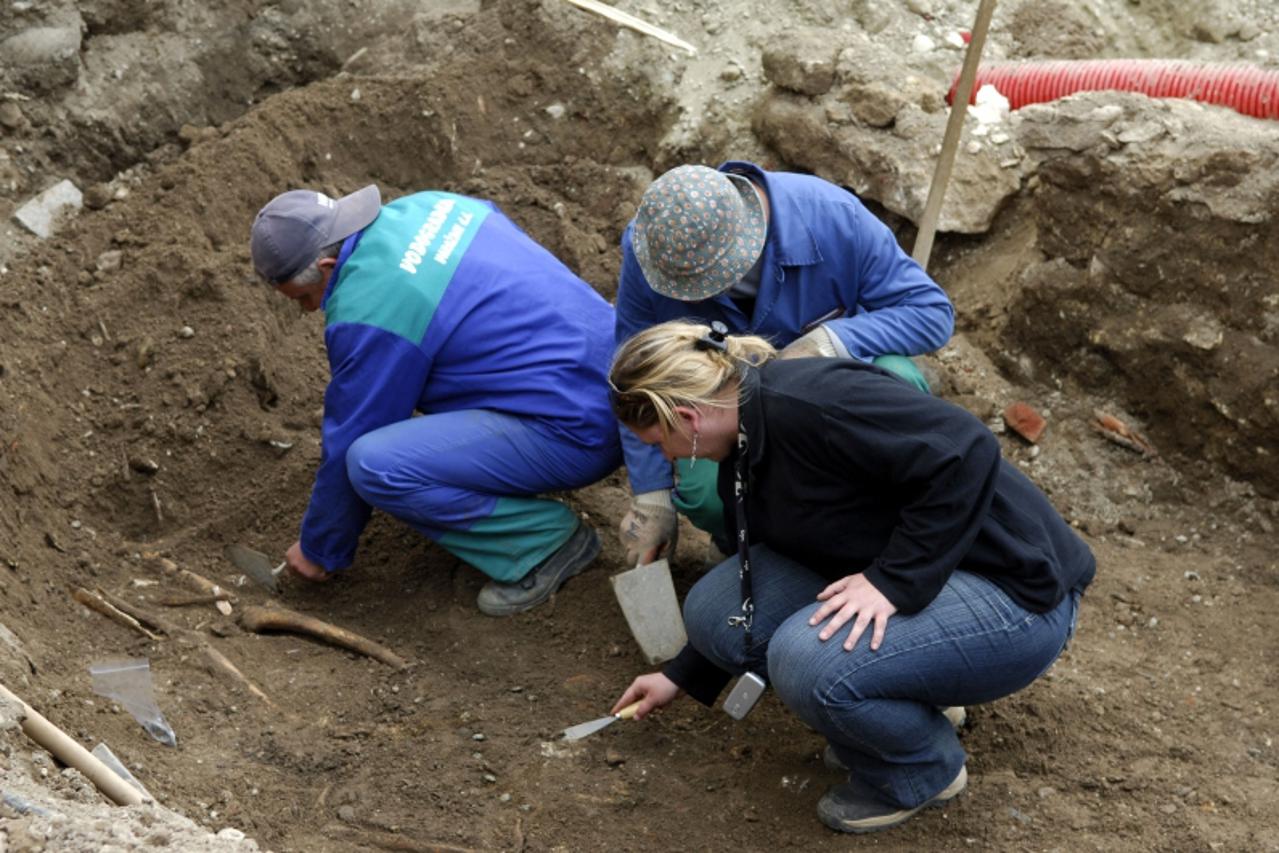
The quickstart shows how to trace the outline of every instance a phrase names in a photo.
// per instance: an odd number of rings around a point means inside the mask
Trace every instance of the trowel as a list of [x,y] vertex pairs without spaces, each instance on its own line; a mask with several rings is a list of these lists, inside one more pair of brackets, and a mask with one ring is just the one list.
[[681,651],[687,640],[681,612],[667,560],[663,559],[612,575],[610,580],[629,627],[648,663],[655,664],[672,659]]
[[225,547],[224,554],[237,568],[261,586],[274,593],[279,591],[279,576],[287,563],[283,562],[273,567],[271,559],[264,554],[253,549],[237,544],[230,544]]
[[578,740],[595,733],[608,726],[615,721],[621,719],[631,719],[642,702],[638,701],[621,709],[618,713],[587,722],[572,726],[564,730],[562,734],[562,739],[570,741]]

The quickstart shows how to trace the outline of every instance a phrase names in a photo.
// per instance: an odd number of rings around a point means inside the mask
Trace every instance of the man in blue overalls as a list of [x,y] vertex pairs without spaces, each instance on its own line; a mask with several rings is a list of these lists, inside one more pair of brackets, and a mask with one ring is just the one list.
[[[672,169],[650,184],[622,238],[622,265],[616,304],[616,344],[657,323],[680,319],[723,322],[730,332],[762,335],[782,350],[781,357],[849,357],[874,363],[927,392],[927,382],[908,356],[929,352],[945,344],[953,330],[953,309],[947,295],[898,245],[892,232],[846,190],[814,176],[766,171],[748,162],[730,161],[715,169],[690,164]],[[708,459],[694,468],[681,459],[676,476],[660,452],[622,429],[623,450],[634,497],[619,529],[629,562],[650,562],[674,544],[678,511],[712,535],[721,551],[726,550],[722,505],[715,491],[717,466]]]
[[260,210],[252,227],[251,253],[257,274],[308,311],[323,309],[331,378],[325,394],[321,460],[298,540],[285,555],[291,571],[314,582],[351,565],[361,533],[374,506],[404,521],[490,578],[476,601],[481,612],[500,617],[535,607],[593,561],[600,549],[598,535],[563,504],[537,495],[585,486],[614,471],[621,461],[617,427],[609,406],[606,377],[614,314],[606,301],[488,202],[444,192],[420,192],[383,205],[376,185],[339,198],[304,189],[282,193]]

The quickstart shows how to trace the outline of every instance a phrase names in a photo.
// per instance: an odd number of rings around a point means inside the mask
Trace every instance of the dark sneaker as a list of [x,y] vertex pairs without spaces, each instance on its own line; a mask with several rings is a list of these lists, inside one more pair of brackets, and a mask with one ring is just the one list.
[[[953,728],[957,731],[963,728],[967,721],[966,709],[962,706],[952,706],[941,709],[943,714],[951,724]],[[832,746],[828,742],[823,751],[822,757],[823,765],[829,770],[843,772],[850,770],[836,754]]]
[[899,825],[924,808],[941,806],[958,796],[966,788],[967,778],[966,767],[961,767],[955,779],[935,796],[914,808],[904,808],[883,802],[868,787],[853,781],[831,787],[819,801],[817,808],[819,818],[829,827],[842,832],[863,833],[886,829]]
[[577,528],[563,545],[518,581],[507,583],[492,580],[482,588],[476,601],[480,611],[491,616],[508,616],[527,610],[545,601],[562,586],[567,579],[581,572],[597,557],[601,549],[600,539],[592,528],[580,522]]

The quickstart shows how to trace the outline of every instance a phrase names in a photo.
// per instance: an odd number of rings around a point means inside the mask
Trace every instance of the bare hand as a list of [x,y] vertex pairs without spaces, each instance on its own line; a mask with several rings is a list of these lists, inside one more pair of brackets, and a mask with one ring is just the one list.
[[307,558],[304,554],[298,540],[286,551],[286,562],[288,570],[294,575],[311,582],[324,582],[329,580],[330,576],[324,569]]
[[859,573],[833,582],[817,595],[818,600],[825,602],[808,621],[811,626],[816,626],[830,617],[830,621],[820,630],[819,639],[825,641],[832,637],[848,620],[853,620],[853,627],[843,646],[846,651],[852,650],[872,620],[874,627],[870,645],[871,651],[877,651],[882,643],[889,617],[897,612],[896,608],[863,574]]
[[663,707],[682,695],[684,691],[661,672],[654,672],[636,678],[616,703],[611,712],[615,714],[628,705],[640,699],[641,703],[634,716],[636,720],[642,719],[654,710]]

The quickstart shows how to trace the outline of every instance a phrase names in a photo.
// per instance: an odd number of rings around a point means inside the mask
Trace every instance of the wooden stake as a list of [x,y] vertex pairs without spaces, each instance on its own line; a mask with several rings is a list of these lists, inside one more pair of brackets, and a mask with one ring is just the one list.
[[951,172],[984,43],[997,0],[981,0],[965,57],[944,135],[941,150],[912,253],[914,260],[927,270],[944,196]]
[[47,750],[63,763],[80,771],[106,796],[118,805],[137,805],[144,801],[143,795],[124,780],[92,754],[2,685],[0,685],[0,696],[17,703],[22,707],[25,717],[21,722],[22,731],[34,741]]
[[240,613],[239,622],[246,630],[256,633],[280,631],[313,636],[334,645],[354,651],[377,660],[398,669],[402,669],[408,666],[406,661],[384,646],[357,634],[306,615],[282,608],[268,608],[257,606],[246,606]]
[[691,54],[697,54],[696,47],[672,34],[625,12],[621,11],[596,0],[566,0],[571,4],[583,9],[593,12],[622,25],[684,50]]
[[203,651],[210,662],[213,670],[236,681],[252,695],[274,710],[278,710],[278,708],[268,695],[246,676],[228,659],[220,652],[207,643],[202,643]]
[[120,624],[133,630],[154,641],[159,641],[159,637],[140,624],[138,620],[91,592],[82,588],[76,587],[71,594],[75,600],[86,607],[99,613]]

